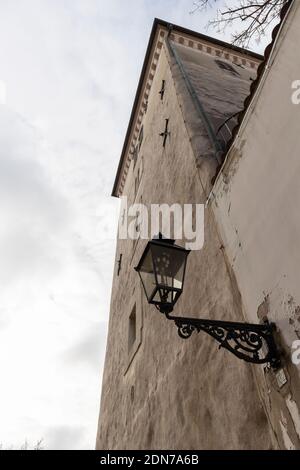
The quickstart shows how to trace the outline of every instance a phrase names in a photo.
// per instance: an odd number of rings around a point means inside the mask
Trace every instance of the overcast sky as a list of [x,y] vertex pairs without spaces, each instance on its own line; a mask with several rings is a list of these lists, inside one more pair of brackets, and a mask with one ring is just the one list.
[[94,448],[98,416],[115,242],[106,236],[118,213],[118,201],[110,198],[111,191],[141,67],[154,16],[203,32],[208,15],[199,14],[189,15],[193,0],[4,0],[0,0],[0,300],[0,368],[1,372],[0,403],[0,441],[4,447],[19,446],[27,439],[31,444],[42,437],[47,449],[65,449]]

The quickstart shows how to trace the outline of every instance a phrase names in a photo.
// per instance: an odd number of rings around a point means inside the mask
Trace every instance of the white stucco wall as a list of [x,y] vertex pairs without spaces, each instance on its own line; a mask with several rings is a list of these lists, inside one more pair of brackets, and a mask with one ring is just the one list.
[[[280,389],[273,384],[275,396],[269,407],[270,418],[285,444],[289,439],[295,448],[299,448],[299,419],[300,396],[299,379],[300,367],[291,363],[292,342],[300,338],[300,215],[300,105],[292,104],[292,83],[300,78],[300,56],[298,52],[300,37],[300,2],[295,1],[271,54],[269,66],[227,158],[226,162],[215,184],[209,203],[213,208],[227,255],[236,277],[248,321],[257,322],[262,312],[275,322],[279,330],[281,346],[286,354],[283,363],[288,382]],[[266,386],[265,378],[259,383],[266,401],[270,400],[266,395],[272,396],[272,383]],[[268,381],[272,382],[273,378],[269,376]]]

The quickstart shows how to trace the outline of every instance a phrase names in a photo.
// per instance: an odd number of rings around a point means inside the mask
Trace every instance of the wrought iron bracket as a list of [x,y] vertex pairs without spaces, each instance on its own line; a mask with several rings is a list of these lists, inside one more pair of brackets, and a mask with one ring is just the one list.
[[179,336],[184,339],[188,339],[194,331],[198,333],[203,331],[211,336],[220,343],[219,348],[223,347],[232,353],[237,357],[247,362],[258,364],[269,364],[274,370],[280,367],[280,359],[273,335],[276,328],[275,324],[267,321],[262,324],[253,324],[247,323],[190,318],[173,316],[165,311],[164,313],[167,319],[174,321],[178,329]]

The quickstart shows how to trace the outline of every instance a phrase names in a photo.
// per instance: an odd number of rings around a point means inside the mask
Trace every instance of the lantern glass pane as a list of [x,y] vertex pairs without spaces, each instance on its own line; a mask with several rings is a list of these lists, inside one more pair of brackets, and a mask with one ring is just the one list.
[[186,262],[187,252],[183,250],[175,249],[171,246],[154,245],[154,243],[151,248],[153,256],[153,263],[155,268],[155,272],[157,280],[157,284],[166,288],[173,289],[173,288],[181,290],[182,289],[185,267]]
[[150,300],[156,286],[155,274],[154,274],[151,250],[149,249],[139,269],[139,272],[144,288],[148,301]]

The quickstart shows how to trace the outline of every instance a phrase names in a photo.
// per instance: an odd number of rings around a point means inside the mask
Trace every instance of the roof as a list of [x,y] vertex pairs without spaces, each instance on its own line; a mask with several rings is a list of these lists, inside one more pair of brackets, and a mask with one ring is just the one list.
[[250,84],[256,79],[257,71],[252,62],[253,68],[246,67],[242,65],[238,65],[222,56],[219,51],[219,56],[203,53],[197,50],[189,48],[170,40],[173,53],[176,51],[176,60],[181,62],[181,68],[201,105],[202,111],[209,121],[216,140],[220,142],[220,150],[225,149],[232,134],[232,129],[237,125],[237,115],[243,110],[246,97],[250,94]]
[[[157,34],[158,29],[162,27],[168,30],[171,24],[161,19],[155,18],[153,24],[143,64],[133,105],[126,134],[116,175],[112,192],[112,196],[118,196],[118,187],[120,176],[121,175],[131,134],[132,128],[138,108],[140,97],[142,91],[146,73],[153,47],[153,44]],[[172,24],[172,32],[180,33],[184,35],[190,36],[196,39],[207,42],[221,48],[227,49],[259,62],[263,60],[263,56],[254,52],[233,45],[208,36],[177,25]]]

